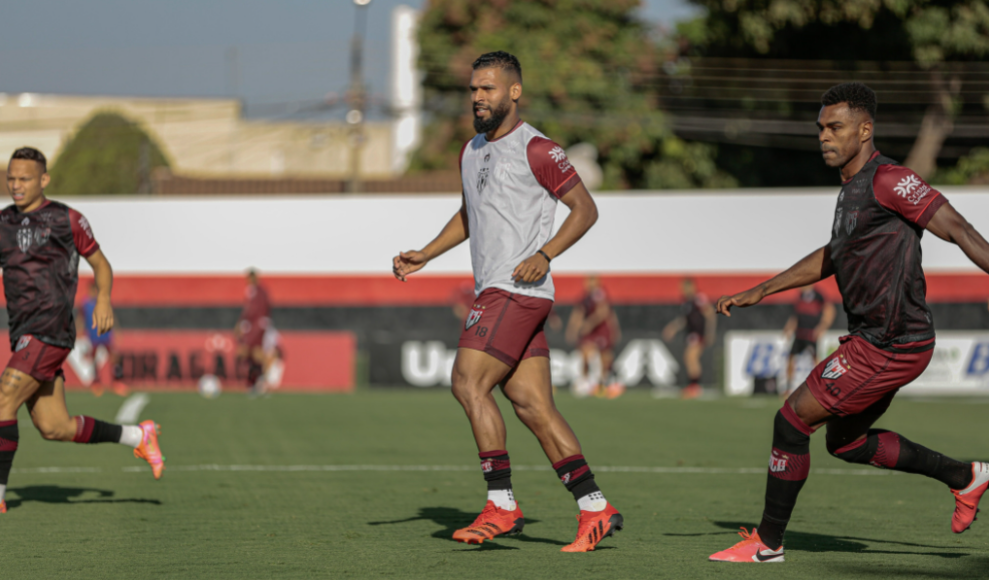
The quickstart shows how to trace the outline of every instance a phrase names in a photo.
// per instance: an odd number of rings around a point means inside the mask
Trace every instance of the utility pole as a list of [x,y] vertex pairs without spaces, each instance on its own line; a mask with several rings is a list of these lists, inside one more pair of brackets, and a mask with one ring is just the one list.
[[364,127],[366,103],[367,97],[363,79],[363,60],[362,56],[363,38],[366,28],[367,8],[372,0],[353,0],[356,8],[356,12],[354,34],[351,42],[350,85],[348,96],[349,109],[346,115],[346,120],[350,127],[350,174],[348,188],[349,193],[358,193],[362,191],[361,174],[361,150],[365,140]]

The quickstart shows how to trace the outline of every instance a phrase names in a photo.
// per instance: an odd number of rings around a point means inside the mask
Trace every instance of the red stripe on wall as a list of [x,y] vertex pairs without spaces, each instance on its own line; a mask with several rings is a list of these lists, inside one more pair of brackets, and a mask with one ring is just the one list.
[[[450,304],[462,285],[472,286],[472,278],[465,276],[422,275],[410,277],[405,284],[388,275],[332,275],[318,276],[268,275],[261,279],[276,306],[440,306]],[[241,276],[218,276],[168,275],[142,276],[120,275],[115,278],[113,297],[115,306],[199,307],[240,306],[243,302],[245,281]],[[602,275],[601,279],[614,304],[642,304],[677,303],[681,301],[680,283],[685,276],[668,274],[640,275]],[[934,273],[927,276],[929,302],[980,302],[989,298],[989,276],[982,274],[948,274]],[[705,274],[692,276],[700,290],[713,300],[722,295],[735,293],[753,287],[773,274]],[[557,289],[557,301],[562,304],[575,303],[583,294],[584,275],[561,275],[554,276]],[[818,285],[824,295],[834,301],[840,300],[833,278]],[[795,295],[791,292],[769,298],[767,302],[790,301]],[[80,282],[80,298],[85,295],[89,280]]]

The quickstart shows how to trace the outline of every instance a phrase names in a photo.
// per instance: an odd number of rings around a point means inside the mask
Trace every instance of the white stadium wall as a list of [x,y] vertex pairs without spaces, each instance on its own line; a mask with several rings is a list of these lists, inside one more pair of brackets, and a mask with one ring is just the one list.
[[[152,275],[175,274],[241,274],[249,265],[271,274],[320,275],[387,275],[392,256],[400,250],[420,247],[433,238],[460,205],[457,196],[405,196],[342,197],[338,196],[215,198],[78,197],[62,199],[88,217],[101,244],[118,274]],[[596,195],[601,219],[586,237],[552,264],[556,273],[648,274],[665,273],[719,274],[774,272],[786,267],[829,240],[837,188],[830,190],[703,192],[686,194],[642,193]],[[927,235],[924,240],[924,262],[927,272],[978,272],[958,248]],[[980,230],[989,233],[989,189],[945,189],[954,206]],[[428,265],[431,274],[467,274],[471,271],[466,244]],[[560,203],[556,227],[561,224],[568,210]]]

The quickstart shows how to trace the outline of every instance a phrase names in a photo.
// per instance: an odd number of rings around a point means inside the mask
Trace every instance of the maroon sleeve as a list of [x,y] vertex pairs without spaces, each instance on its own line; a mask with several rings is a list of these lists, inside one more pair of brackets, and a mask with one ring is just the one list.
[[69,211],[70,220],[74,243],[79,254],[87,258],[99,250],[99,245],[96,241],[91,227],[87,219],[82,214],[75,210],[70,208]]
[[896,165],[888,164],[879,166],[873,180],[873,188],[876,199],[882,206],[923,228],[928,224],[938,209],[948,201],[939,191],[935,190],[910,169]]
[[551,140],[540,137],[533,137],[527,147],[527,156],[530,168],[539,183],[556,198],[561,198],[582,181],[573,166],[568,159],[563,148]]

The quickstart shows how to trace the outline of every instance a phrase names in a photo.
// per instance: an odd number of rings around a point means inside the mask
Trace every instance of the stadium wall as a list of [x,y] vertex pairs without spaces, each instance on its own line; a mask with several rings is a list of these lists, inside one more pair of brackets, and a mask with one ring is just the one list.
[[[273,300],[275,324],[286,331],[343,330],[355,333],[357,348],[370,356],[369,369],[360,379],[381,385],[442,383],[443,368],[430,380],[430,368],[447,364],[460,328],[449,307],[453,296],[471,279],[467,244],[432,262],[427,270],[403,284],[390,277],[390,260],[399,250],[420,247],[430,240],[459,208],[458,195],[397,196],[310,196],[266,198],[64,198],[87,216],[116,273],[114,297],[121,326],[125,329],[191,329],[227,331],[235,323],[244,291],[243,273],[249,266],[258,268]],[[644,192],[596,195],[601,220],[580,243],[552,263],[558,289],[556,310],[564,323],[588,273],[600,273],[624,329],[623,352],[630,369],[639,364],[640,382],[657,382],[659,376],[683,378],[681,370],[667,361],[679,359],[682,343],[665,344],[658,338],[663,326],[678,314],[679,284],[686,275],[695,279],[701,291],[712,297],[746,288],[783,269],[829,240],[836,190],[679,192],[671,193]],[[927,235],[923,244],[929,291],[939,329],[973,330],[989,325],[989,278],[973,267],[958,248]],[[705,354],[706,382],[721,384],[723,377],[722,339],[726,331],[781,329],[787,318],[791,296],[782,295],[741,315],[719,320],[717,346]],[[981,231],[989,230],[989,189],[946,189],[953,204]],[[572,356],[559,331],[550,329],[550,341],[559,359]],[[829,299],[839,298],[830,280],[821,285]],[[567,209],[559,203],[557,226],[564,220]],[[558,377],[566,377],[565,362],[557,364]],[[835,328],[845,324],[841,314]]]

